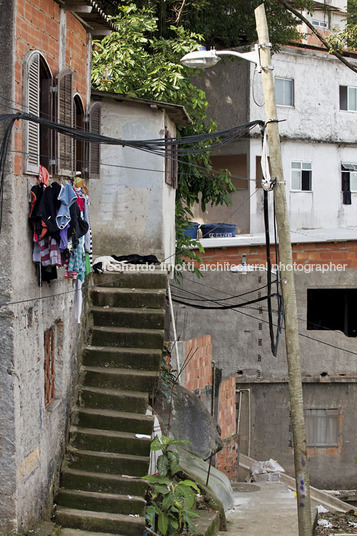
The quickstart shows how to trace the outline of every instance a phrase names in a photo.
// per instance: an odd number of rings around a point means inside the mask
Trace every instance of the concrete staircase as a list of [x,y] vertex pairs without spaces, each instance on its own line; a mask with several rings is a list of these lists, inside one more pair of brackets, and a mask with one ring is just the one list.
[[91,329],[89,345],[84,349],[78,403],[71,417],[70,437],[61,477],[61,487],[57,497],[56,524],[61,526],[61,536],[113,535],[132,536],[143,536],[145,522],[145,482],[140,478],[148,472],[150,448],[153,419],[145,414],[148,403],[148,396],[152,391],[157,378],[162,352],[164,332],[164,312],[167,278],[166,274],[157,271],[148,273],[113,273],[94,276],[94,283],[98,285],[91,292],[93,325]]

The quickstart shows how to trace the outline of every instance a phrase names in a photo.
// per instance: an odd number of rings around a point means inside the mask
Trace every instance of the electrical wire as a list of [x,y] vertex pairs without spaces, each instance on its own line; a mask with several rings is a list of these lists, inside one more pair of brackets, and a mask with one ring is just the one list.
[[[237,304],[219,306],[217,307],[200,305],[187,302],[181,300],[173,294],[172,300],[175,302],[192,308],[204,310],[226,310],[244,307],[251,304],[267,300],[268,299],[268,295],[250,301]],[[211,301],[213,300],[208,300]]]
[[[306,334],[299,332],[299,336],[303,337],[323,345],[357,356],[357,352],[340,347],[332,344],[325,341],[322,341]],[[253,315],[244,311],[238,310],[235,308],[230,310],[231,311],[266,324],[269,324],[269,321],[259,317]],[[216,290],[221,292],[226,294],[226,292],[216,288],[212,288],[211,286],[203,284],[194,280],[192,280],[193,283],[201,285],[206,286],[212,290]],[[220,303],[216,300],[210,300],[208,297],[208,300],[214,303]],[[202,295],[196,294],[198,297],[202,298]],[[277,324],[274,324],[274,327],[277,327]],[[281,329],[283,330],[286,328],[282,327]]]

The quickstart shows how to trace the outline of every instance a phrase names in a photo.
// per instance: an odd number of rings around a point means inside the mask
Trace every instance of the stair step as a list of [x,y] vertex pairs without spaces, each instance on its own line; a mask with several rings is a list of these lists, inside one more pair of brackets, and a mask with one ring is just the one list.
[[121,328],[101,326],[92,326],[90,337],[92,345],[97,346],[126,347],[133,348],[137,347],[147,349],[161,349],[163,346],[164,332],[163,330],[128,328]]
[[103,473],[96,473],[88,471],[64,468],[62,472],[61,485],[67,489],[80,489],[84,491],[89,491],[107,493],[112,493],[121,495],[125,494],[143,497],[148,486],[147,482],[142,479],[128,476],[122,476]]
[[[84,531],[79,529],[75,529],[64,528],[60,529],[59,536],[113,536],[113,533],[109,534],[109,533],[98,532],[88,531]],[[115,536],[122,536],[124,535],[119,535],[115,532]]]
[[133,308],[142,307],[157,309],[165,307],[166,299],[166,290],[162,289],[153,290],[151,289],[136,289],[98,287],[91,291],[91,297],[94,306],[125,307]]
[[128,391],[140,391],[150,393],[152,390],[157,380],[158,372],[154,371],[144,371],[115,368],[110,368],[104,369],[100,367],[82,367],[83,375],[83,384],[86,386],[90,386],[102,388],[117,389],[122,389]]
[[147,438],[137,438],[135,434],[102,429],[84,428],[80,428],[75,426],[71,426],[70,431],[70,445],[79,450],[87,450],[99,452],[106,452],[126,454],[130,454],[134,453],[141,456],[150,456],[151,435]]
[[98,307],[93,306],[90,310],[93,320],[95,326],[108,326],[127,327],[149,329],[163,329],[165,313],[163,309],[133,308],[109,307]]
[[144,516],[145,514],[146,500],[142,497],[137,497],[129,495],[124,495],[105,493],[93,492],[78,490],[69,490],[61,488],[56,498],[56,503],[60,506],[82,510],[87,510],[99,512],[117,513],[118,514],[131,515],[129,514]]
[[106,346],[87,346],[84,351],[83,358],[83,365],[88,366],[111,368],[125,368],[147,370],[158,370],[160,364],[162,353],[161,349],[131,348],[122,348]]
[[125,391],[117,389],[110,389],[95,387],[86,387],[82,386],[80,391],[79,402],[81,407],[102,408],[120,411],[130,411],[133,413],[145,413],[148,405],[148,393],[129,391]]
[[149,457],[115,453],[99,452],[84,450],[80,450],[69,446],[67,449],[67,458],[66,456],[67,466],[71,469],[88,470],[89,467],[93,472],[114,474],[122,476],[127,475],[141,477],[147,475],[150,460]]
[[102,287],[108,287],[125,288],[129,289],[134,288],[162,289],[166,289],[167,285],[167,273],[160,268],[156,268],[155,270],[146,271],[138,269],[134,271],[125,271],[117,273],[92,274],[93,283]]
[[56,523],[67,528],[76,528],[89,531],[100,531],[112,534],[121,534],[127,536],[142,536],[145,526],[145,517],[133,517],[120,514],[97,512],[58,507],[56,511]]
[[135,413],[131,413],[116,411],[108,409],[80,408],[73,410],[71,418],[73,425],[86,428],[95,428],[97,429],[127,432],[151,435],[153,427],[153,415],[143,415]]

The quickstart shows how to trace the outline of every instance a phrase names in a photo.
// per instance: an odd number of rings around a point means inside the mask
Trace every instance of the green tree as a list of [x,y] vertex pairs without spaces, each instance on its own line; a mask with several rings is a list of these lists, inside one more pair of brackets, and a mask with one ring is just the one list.
[[[148,7],[152,8],[155,15],[158,19],[157,35],[167,38],[172,36],[172,26],[183,26],[186,30],[202,34],[206,47],[215,46],[219,48],[228,48],[252,43],[257,39],[255,25],[254,10],[263,0],[134,0],[138,8]],[[296,30],[296,18],[277,0],[265,0],[265,4],[270,31],[270,38],[274,44],[285,44],[298,37]],[[115,4],[120,5],[128,4],[131,0],[100,0],[100,4],[109,12],[114,13]],[[308,0],[294,0],[295,9],[312,9],[312,2]]]

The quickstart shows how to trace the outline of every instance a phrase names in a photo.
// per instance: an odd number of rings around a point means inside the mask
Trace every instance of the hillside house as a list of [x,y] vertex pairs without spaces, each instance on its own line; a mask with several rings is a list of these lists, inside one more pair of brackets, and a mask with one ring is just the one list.
[[[354,459],[357,443],[354,415],[357,375],[355,356],[357,351],[356,340],[357,315],[355,306],[357,265],[357,219],[356,215],[357,187],[354,183],[357,169],[356,114],[355,96],[357,89],[356,74],[305,36],[305,43],[283,47],[273,57],[281,146],[295,267],[304,399],[306,414],[308,451],[310,459],[311,483],[319,487],[352,487],[356,484],[357,471]],[[241,452],[259,460],[275,458],[289,471],[293,471],[284,331],[281,335],[278,355],[274,358],[271,353],[266,302],[228,311],[198,310],[182,304],[175,305],[178,337],[183,340],[212,335],[213,359],[225,379],[236,376],[238,409],[235,441],[239,435]],[[201,239],[206,252],[203,258],[205,280],[198,281],[191,273],[184,274],[182,290],[175,289],[176,299],[197,304],[216,307],[223,298],[222,304],[237,304],[266,295],[266,259],[260,162],[262,153],[262,141],[258,130],[216,152],[212,159],[214,168],[230,168],[236,188],[230,207],[208,207],[204,214],[197,207],[193,219],[200,223],[224,222],[237,225],[236,237]],[[222,129],[264,118],[264,101],[260,77],[249,62],[223,60],[207,71],[198,82],[205,91],[210,104],[209,114]],[[346,16],[346,2],[320,3],[310,20],[331,20],[330,28]],[[277,301],[273,301],[275,331],[278,320]],[[352,53],[348,59],[356,66],[357,55]],[[249,270],[249,265],[260,265],[262,270]],[[270,215],[272,223],[273,208],[270,194]],[[277,261],[272,248],[272,263]],[[239,269],[229,271],[233,265]]]
[[[73,289],[64,278],[64,268],[58,269],[58,278],[39,288],[36,267],[32,260],[32,232],[28,221],[30,189],[38,183],[40,164],[50,172],[50,183],[55,180],[63,184],[80,171],[84,179],[92,170],[87,165],[84,145],[34,122],[16,121],[9,144],[1,197],[1,268],[0,285],[1,305],[0,426],[0,534],[8,534],[25,530],[37,520],[49,515],[65,440],[68,410],[77,376],[77,353],[80,346],[80,327],[75,318]],[[0,25],[1,60],[0,103],[1,114],[25,112],[80,129],[86,124],[92,125],[97,111],[92,112],[90,97],[91,45],[92,37],[98,38],[111,32],[115,27],[92,0],[66,1],[44,0],[19,0],[2,3]],[[1,141],[8,120],[0,123]]]

